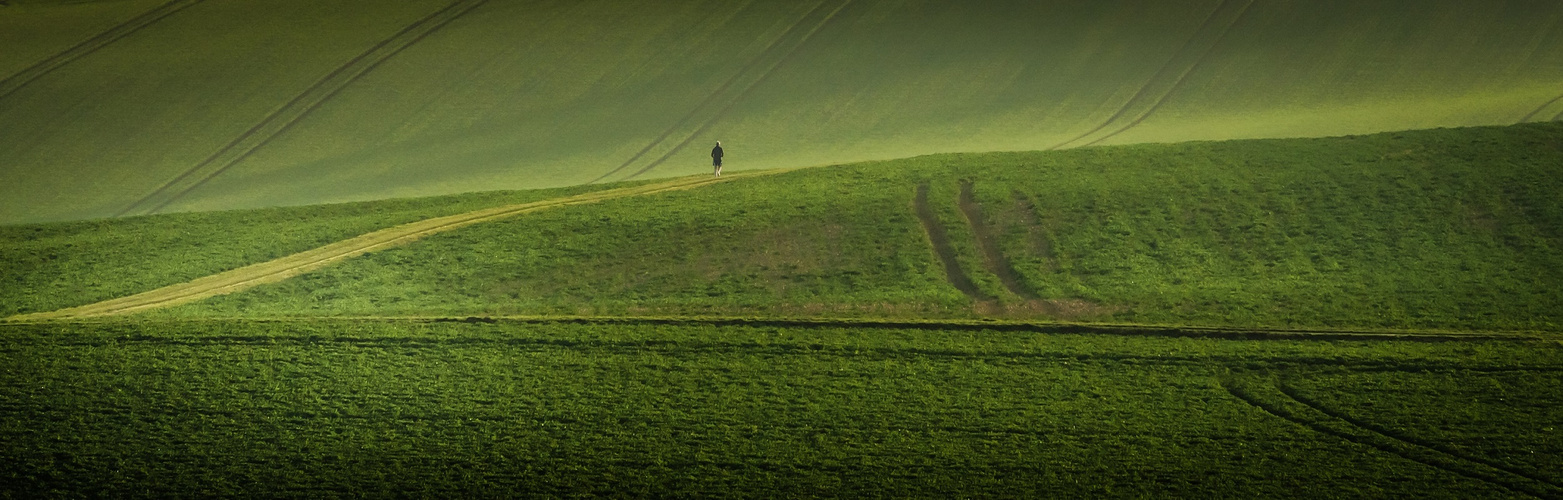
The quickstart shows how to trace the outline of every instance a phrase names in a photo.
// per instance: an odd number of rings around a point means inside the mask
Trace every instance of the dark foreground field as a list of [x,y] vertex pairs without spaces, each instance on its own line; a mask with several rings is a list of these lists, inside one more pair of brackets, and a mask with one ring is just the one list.
[[1258,339],[894,327],[620,321],[604,322],[320,320],[61,323],[0,325],[0,497],[71,496],[330,496],[340,494],[705,496],[1012,496],[1389,497],[1418,498],[1563,497],[1563,344],[1545,337],[1467,337],[1417,340]]

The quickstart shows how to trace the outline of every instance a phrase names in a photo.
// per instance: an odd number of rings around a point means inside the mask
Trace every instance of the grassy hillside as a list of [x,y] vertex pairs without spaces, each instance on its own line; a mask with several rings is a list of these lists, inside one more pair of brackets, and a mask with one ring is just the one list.
[[[162,312],[174,316],[237,316],[545,314],[957,317],[985,316],[1099,322],[1221,326],[1425,329],[1559,329],[1563,291],[1563,213],[1555,201],[1563,192],[1563,124],[1532,124],[1507,127],[1435,130],[1334,138],[1122,146],[1050,152],[941,155],[795,171],[677,192],[549,210],[436,235],[279,283]],[[365,203],[361,208],[224,213],[6,227],[7,312],[36,312],[136,291],[295,250],[311,242],[419,214]],[[275,226],[249,224],[248,220],[294,221],[296,216],[310,221],[299,239],[266,239]],[[458,198],[412,206],[482,206],[496,199]],[[374,210],[396,214],[357,220],[343,215]],[[130,237],[142,233],[179,235],[190,230],[198,237]],[[204,220],[207,230],[184,229],[188,220]],[[229,227],[255,238],[223,238]],[[512,196],[539,199],[549,194],[522,193]]]
[[[382,252],[293,280],[172,310],[177,315],[571,314],[732,314],[945,316],[989,315],[1094,321],[1250,326],[1494,329],[1558,329],[1563,292],[1563,213],[1555,201],[1563,192],[1563,124],[1423,131],[1357,137],[1116,147],[1055,152],[933,156],[800,171],[661,196],[617,200],[476,226]],[[925,185],[929,221],[919,220],[915,192]],[[958,279],[941,260],[942,244]]]
[[188,280],[309,249],[393,225],[506,204],[533,201],[600,189],[600,185],[518,192],[491,192],[465,195],[318,206],[178,214],[0,227],[0,315],[53,310],[111,299]]
[[1036,496],[1318,498],[1355,497],[1477,498],[1554,497],[1563,492],[1559,344],[1551,342],[1260,341],[908,329],[797,328],[723,325],[563,324],[311,320],[0,325],[0,496],[333,496],[337,495],[524,496],[814,496],[865,497]]
[[1425,127],[1547,121],[1563,112],[1563,8],[1547,0],[1326,2],[1112,0],[1101,2],[854,0],[723,2],[542,1],[264,2],[249,0],[119,1],[76,4],[21,2],[0,9],[0,79],[7,79],[98,34],[170,4],[179,9],[54,67],[0,98],[0,222],[42,221],[131,214],[360,200],[493,189],[533,188],[699,172],[711,141],[726,140],[733,169],[800,166],[958,151],[1032,150],[1080,145],[1250,137],[1315,136]]

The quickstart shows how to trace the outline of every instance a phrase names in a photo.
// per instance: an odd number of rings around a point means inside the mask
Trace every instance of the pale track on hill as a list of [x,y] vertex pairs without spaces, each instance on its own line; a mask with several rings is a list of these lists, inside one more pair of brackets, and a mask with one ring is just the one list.
[[357,256],[410,243],[420,238],[469,226],[551,208],[690,189],[746,177],[779,173],[788,170],[769,170],[729,175],[725,177],[689,177],[638,186],[611,189],[540,201],[495,207],[409,223],[375,231],[310,250],[129,296],[61,310],[24,314],[5,318],[12,321],[54,320],[121,315],[184,304],[215,296],[239,292],[259,285],[277,282]]

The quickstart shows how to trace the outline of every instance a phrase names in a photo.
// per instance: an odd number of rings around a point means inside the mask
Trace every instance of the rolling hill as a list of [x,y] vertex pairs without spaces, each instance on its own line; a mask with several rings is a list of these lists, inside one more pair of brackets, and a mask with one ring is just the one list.
[[725,140],[735,169],[807,166],[948,152],[1007,151],[1208,139],[1323,136],[1418,128],[1555,120],[1563,108],[1563,6],[1543,0],[1466,1],[1292,2],[1261,0],[1050,2],[998,1],[828,0],[811,2],[420,0],[399,2],[206,0],[62,2],[31,0],[0,9],[0,223],[364,200],[500,189],[527,189],[690,174],[705,169],[705,147]]
[[[1563,495],[1563,344],[1560,339],[1563,268],[1563,122],[1334,137],[1129,145],[1038,152],[948,154],[810,168],[323,205],[0,225],[0,496],[767,496],[946,498],[958,496],[1555,498]],[[225,276],[228,293],[129,309],[91,307]]]
[[[1337,137],[1118,146],[1046,152],[937,155],[816,168],[668,181],[667,186],[638,183],[422,199],[5,226],[0,254],[6,263],[5,314],[38,313],[125,296],[280,257],[386,227],[387,237],[365,234],[363,249],[322,247],[323,256],[364,254],[290,279],[249,289],[261,275],[235,275],[236,292],[149,314],[175,317],[420,316],[509,315],[974,318],[1207,327],[1557,331],[1563,263],[1563,215],[1555,201],[1563,192],[1563,124],[1550,123]],[[517,215],[442,228],[438,218],[482,208]],[[377,243],[415,234],[419,240],[388,248]],[[566,202],[539,212],[529,208],[553,200]]]

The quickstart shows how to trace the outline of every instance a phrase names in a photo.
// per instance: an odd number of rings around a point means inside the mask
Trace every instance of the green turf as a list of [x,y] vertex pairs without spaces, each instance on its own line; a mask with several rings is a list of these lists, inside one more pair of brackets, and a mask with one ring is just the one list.
[[[651,325],[484,324],[315,320],[303,322],[110,323],[0,326],[0,461],[0,491],[20,497],[47,495],[177,496],[390,494],[511,496],[618,495],[643,496],[1128,496],[1509,498],[1526,491],[1557,492],[1559,433],[1535,428],[1558,420],[1556,385],[1532,381],[1557,377],[1560,346],[1554,342],[1381,342],[1255,341],[978,331]],[[1361,423],[1405,432],[1531,470],[1534,477],[1472,478],[1454,472],[1470,462],[1431,465],[1282,419],[1234,396],[1233,383],[1279,378],[1322,398],[1364,398],[1330,385],[1339,379],[1395,379],[1395,389],[1365,388],[1379,406],[1349,409]],[[1446,407],[1481,417],[1471,434],[1428,433],[1401,409]],[[1504,400],[1444,389],[1467,382],[1508,394]]]
[[[443,0],[399,2],[201,1],[78,58],[0,100],[0,222],[63,220],[162,210],[206,210],[570,185],[596,180],[679,175],[703,171],[712,141],[727,140],[732,169],[814,165],[960,151],[1038,150],[1060,145],[1330,135],[1441,126],[1486,125],[1554,119],[1563,105],[1544,106],[1563,92],[1563,7],[1547,0],[1430,0],[1279,2],[1239,0],[1085,2],[882,0],[636,2],[619,0],[457,3],[463,13],[429,26],[418,22],[452,4]],[[127,1],[74,4],[24,2],[0,9],[0,79],[161,2]],[[396,50],[371,51],[389,40]],[[202,164],[215,154],[224,166]]]
[[[956,317],[991,316],[1079,321],[1253,327],[1497,330],[1559,330],[1563,297],[1563,214],[1554,200],[1563,195],[1563,124],[1537,124],[1507,127],[1437,130],[1322,139],[1264,140],[1093,148],[1058,152],[944,155],[803,170],[678,192],[547,211],[441,234],[282,282],[161,312],[178,316],[562,314]],[[921,183],[959,264],[981,292],[970,298],[952,285],[913,208],[914,190]],[[1013,270],[1020,290],[1011,291],[985,262],[971,225],[956,204],[962,180],[969,180],[987,230]]]
[[322,246],[329,243],[393,225],[501,205],[534,201],[599,189],[599,185],[518,192],[491,192],[467,195],[316,206],[182,214],[27,225],[0,226],[0,316],[50,310],[93,303],[177,283]]

